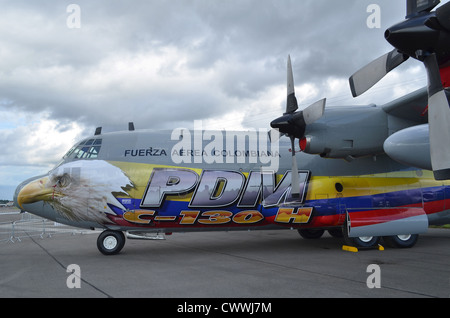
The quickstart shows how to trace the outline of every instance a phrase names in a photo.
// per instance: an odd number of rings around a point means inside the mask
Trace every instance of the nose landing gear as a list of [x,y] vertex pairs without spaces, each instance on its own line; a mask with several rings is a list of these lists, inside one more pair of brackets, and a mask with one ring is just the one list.
[[121,251],[124,246],[125,242],[125,236],[122,231],[104,230],[99,236],[97,240],[97,246],[100,252],[105,255],[113,255],[117,254]]

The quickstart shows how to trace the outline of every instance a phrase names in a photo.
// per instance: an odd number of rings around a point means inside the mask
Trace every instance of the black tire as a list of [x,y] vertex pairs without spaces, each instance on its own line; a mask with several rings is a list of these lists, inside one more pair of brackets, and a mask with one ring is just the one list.
[[321,238],[324,233],[324,230],[318,229],[298,229],[298,233],[305,239],[317,239]]
[[372,248],[377,247],[381,239],[381,237],[374,236],[362,237],[349,237],[348,234],[348,226],[346,221],[343,228],[343,232],[344,240],[347,245],[352,246],[359,248]]
[[124,246],[125,242],[125,237],[123,232],[118,231],[106,230],[100,234],[97,240],[97,246],[100,252],[105,255],[116,255],[121,251]]
[[342,228],[332,228],[334,229],[329,229],[328,231],[331,236],[335,238],[343,238],[343,232]]
[[379,243],[381,238],[379,237],[374,236],[370,237],[355,237],[353,238],[345,237],[345,242],[346,240],[347,245],[353,246],[359,248],[372,248],[377,247]]
[[383,240],[388,246],[396,248],[411,248],[416,245],[417,241],[418,241],[419,235],[417,234],[413,234],[415,235],[403,235],[387,236],[383,237]]

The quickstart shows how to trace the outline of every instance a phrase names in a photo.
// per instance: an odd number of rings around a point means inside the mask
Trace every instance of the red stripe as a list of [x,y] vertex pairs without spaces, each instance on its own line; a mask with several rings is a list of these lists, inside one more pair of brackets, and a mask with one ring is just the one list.
[[366,226],[371,225],[389,222],[402,219],[416,216],[424,214],[426,212],[421,208],[389,208],[387,209],[369,210],[365,211],[353,212],[350,213],[351,226],[354,227]]
[[449,206],[449,205],[445,203],[449,201],[447,200],[438,200],[436,201],[424,202],[424,209],[426,213],[427,214],[431,214],[441,212],[445,210],[445,206]]

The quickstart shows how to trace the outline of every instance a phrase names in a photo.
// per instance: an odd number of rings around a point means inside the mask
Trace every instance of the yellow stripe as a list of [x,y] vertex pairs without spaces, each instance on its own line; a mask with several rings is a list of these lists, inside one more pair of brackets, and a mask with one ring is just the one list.
[[[374,195],[391,192],[418,189],[428,187],[432,187],[441,186],[445,184],[450,184],[448,181],[446,183],[435,181],[431,171],[424,171],[417,174],[416,171],[404,171],[400,172],[395,172],[370,175],[338,177],[332,177],[320,176],[312,177],[308,185],[308,192],[306,200],[328,199],[339,197],[353,197]],[[336,183],[342,184],[343,190],[340,194],[336,189]]]
[[[435,181],[431,171],[400,171],[394,172],[369,175],[339,177],[317,176],[312,176],[308,185],[306,200],[329,199],[340,197],[353,197],[374,195],[398,191],[417,189],[425,187],[429,187],[442,186],[443,184],[450,185],[450,181],[445,183]],[[133,183],[134,188],[129,188],[123,189],[133,198],[142,198],[148,184],[150,176],[155,168],[162,168],[185,169],[196,172],[200,176],[202,173],[203,169],[179,167],[179,166],[160,165],[114,161],[109,163],[119,168],[128,176]],[[190,193],[183,196],[168,196],[168,199],[174,201],[189,202],[192,194]],[[338,192],[336,188],[337,183],[341,184],[343,188],[343,192]],[[277,185],[280,182],[283,176],[278,174],[276,180]],[[248,179],[249,172],[242,172]]]

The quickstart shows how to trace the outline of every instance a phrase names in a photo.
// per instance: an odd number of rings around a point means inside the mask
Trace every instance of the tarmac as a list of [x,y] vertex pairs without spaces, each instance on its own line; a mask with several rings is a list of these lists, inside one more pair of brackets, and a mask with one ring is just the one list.
[[343,242],[326,234],[320,240],[304,240],[294,230],[227,232],[175,233],[164,240],[143,241],[128,240],[120,254],[106,257],[98,251],[96,245],[98,233],[54,236],[50,238],[31,237],[18,242],[0,242],[0,297],[5,298],[106,298],[237,299],[261,299],[326,298],[446,298],[450,296],[450,229],[431,229],[422,235],[414,248],[408,249],[363,250],[356,253],[342,250]]

